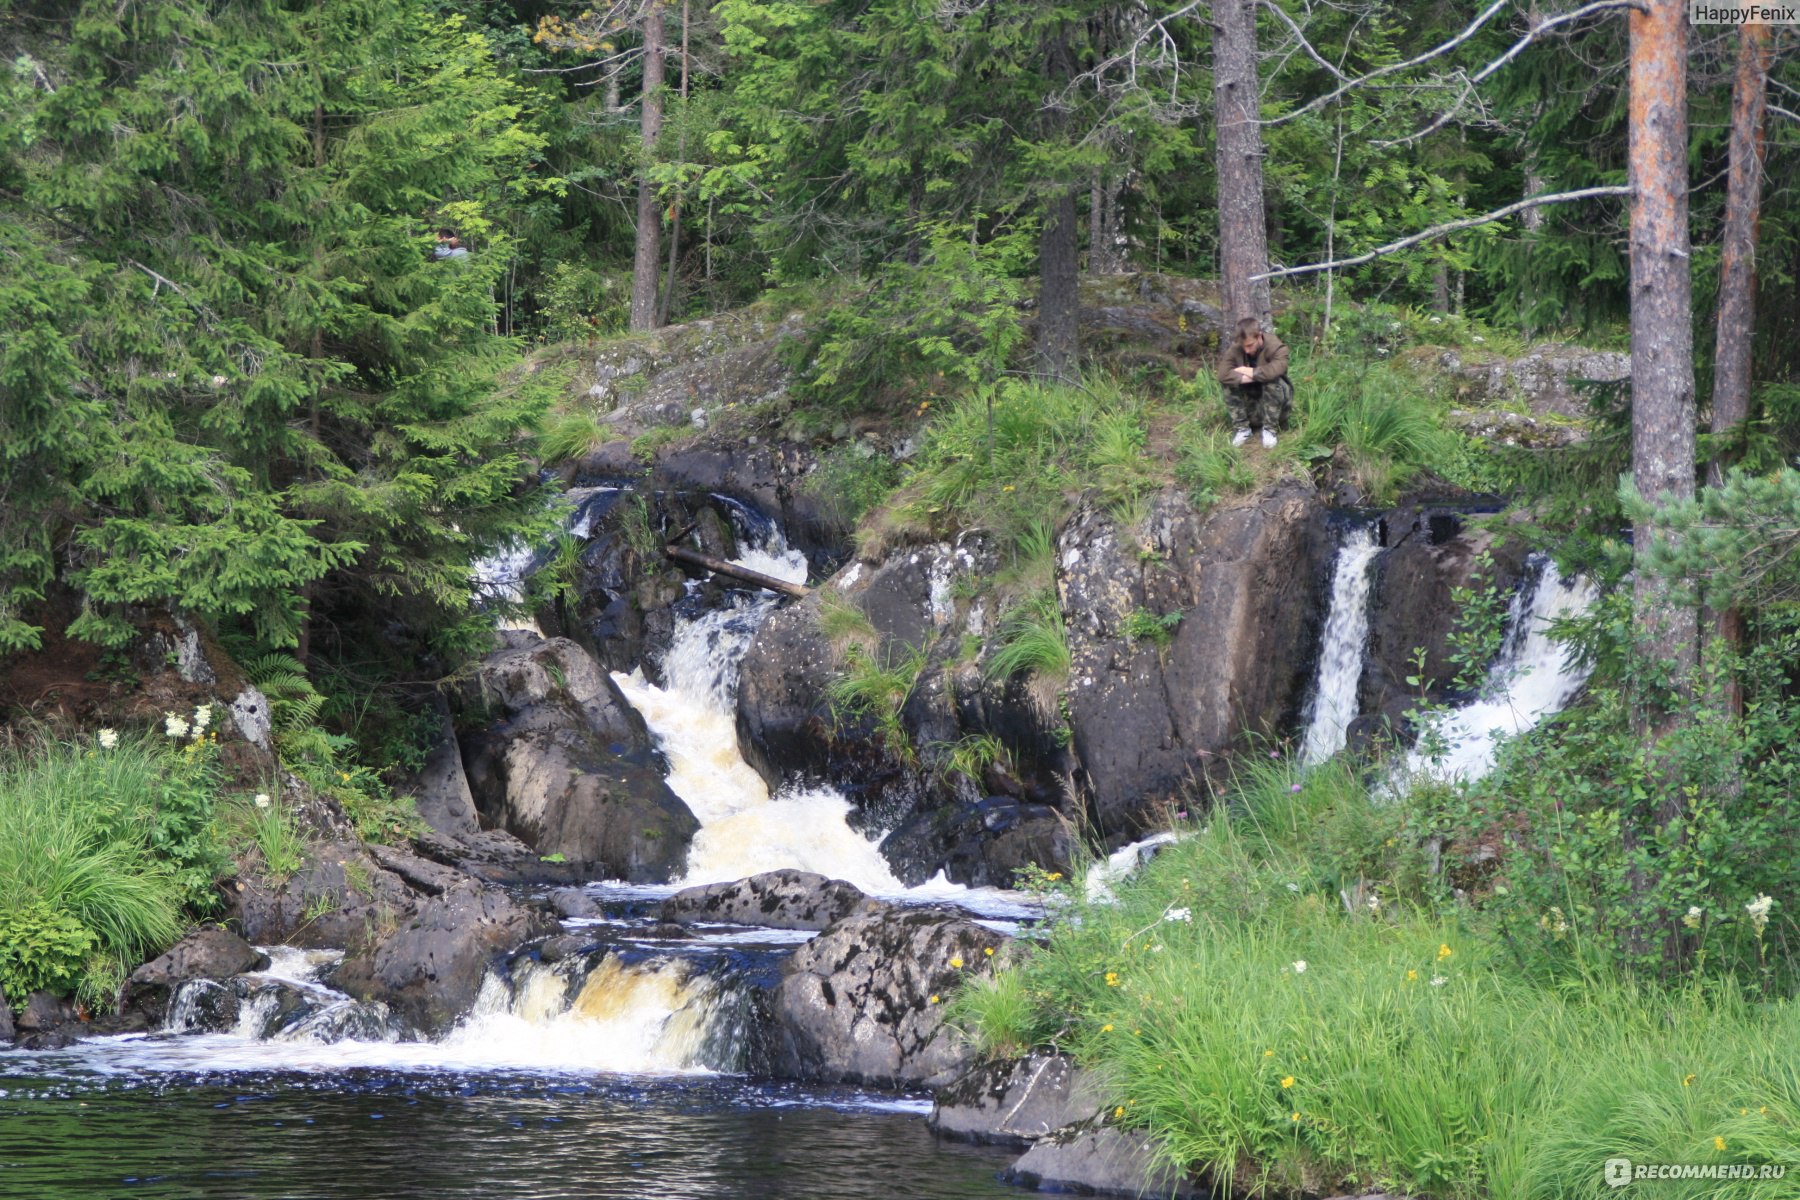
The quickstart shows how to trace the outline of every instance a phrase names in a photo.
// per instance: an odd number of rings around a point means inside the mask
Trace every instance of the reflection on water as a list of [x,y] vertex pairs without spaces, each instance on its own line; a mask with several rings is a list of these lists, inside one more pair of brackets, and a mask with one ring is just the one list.
[[267,1073],[97,1078],[69,1059],[0,1055],[0,1196],[50,1200],[190,1200],[325,1200],[399,1197],[564,1198],[704,1198],[1017,1197],[994,1178],[1008,1155],[935,1141],[923,1123],[924,1102],[721,1079],[563,1084],[525,1076],[358,1072],[326,1078]]

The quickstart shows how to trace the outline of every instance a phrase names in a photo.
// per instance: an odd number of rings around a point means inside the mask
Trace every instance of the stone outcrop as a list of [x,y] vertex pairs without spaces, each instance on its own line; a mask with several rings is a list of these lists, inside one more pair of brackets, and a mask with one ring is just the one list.
[[1036,1190],[1136,1198],[1189,1198],[1215,1195],[1211,1189],[1156,1161],[1154,1142],[1145,1134],[1098,1123],[1090,1127],[1065,1130],[1037,1142],[1002,1175],[1007,1181]]
[[664,782],[665,768],[643,722],[591,656],[573,641],[513,634],[510,645],[484,658],[460,698],[464,732],[460,739],[469,786],[484,823],[511,832],[541,854],[587,864],[596,876],[660,882],[679,874],[698,822]]
[[1578,385],[1581,381],[1617,381],[1630,378],[1630,355],[1622,351],[1605,351],[1559,343],[1537,345],[1518,357],[1504,357],[1471,349],[1438,351],[1435,365],[1451,377],[1459,403],[1469,407],[1520,404],[1535,418],[1585,419],[1589,414],[1587,399]]
[[870,898],[848,882],[805,871],[784,869],[755,875],[745,879],[684,889],[661,904],[660,919],[682,925],[717,922],[794,930],[822,930],[853,915],[879,913],[891,906]]
[[4,989],[0,987],[0,1044],[10,1043],[16,1035],[12,1008],[6,997]]
[[1034,1053],[1021,1059],[981,1063],[936,1094],[929,1124],[940,1135],[963,1141],[1026,1148],[1038,1140],[1071,1125],[1097,1118],[1105,1102],[1091,1079],[1064,1055]]
[[773,1073],[795,1079],[891,1087],[940,1086],[958,1077],[969,1065],[972,1050],[943,1020],[943,1002],[971,972],[990,970],[988,951],[1001,949],[1007,938],[962,916],[934,910],[896,909],[849,917],[822,932],[787,959],[770,1000]]
[[214,928],[200,930],[190,934],[161,956],[137,968],[126,980],[126,1003],[143,1011],[153,1025],[161,1025],[167,1016],[168,1007],[181,985],[196,979],[222,981],[245,972],[266,969],[270,959],[242,938],[227,930]]
[[[1100,831],[1120,835],[1143,829],[1158,806],[1178,800],[1183,789],[1251,735],[1278,735],[1291,724],[1302,701],[1315,651],[1326,576],[1333,550],[1323,507],[1312,490],[1289,484],[1201,512],[1176,493],[1158,495],[1142,532],[1123,531],[1100,512],[1079,516],[1059,540],[1058,579],[1073,664],[1066,692],[1073,746]],[[1166,645],[1130,636],[1136,620],[1176,618]]]

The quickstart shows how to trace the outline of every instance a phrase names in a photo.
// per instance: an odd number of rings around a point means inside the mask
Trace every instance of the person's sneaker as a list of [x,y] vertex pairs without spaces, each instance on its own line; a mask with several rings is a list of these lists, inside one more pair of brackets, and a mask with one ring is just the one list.
[[1236,431],[1231,444],[1235,447],[1243,446],[1249,439],[1252,431],[1248,428],[1239,428]]
[[1272,449],[1276,447],[1278,443],[1276,434],[1271,430],[1265,427],[1261,433],[1261,437],[1262,445],[1268,449]]

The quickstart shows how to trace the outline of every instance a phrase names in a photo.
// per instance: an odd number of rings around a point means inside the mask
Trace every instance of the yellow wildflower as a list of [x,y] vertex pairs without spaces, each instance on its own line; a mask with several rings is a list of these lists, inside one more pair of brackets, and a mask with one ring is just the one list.
[[1301,1114],[1296,1111],[1291,1113],[1290,1120],[1297,1123],[1301,1118]]
[[1101,1026],[1101,1032],[1105,1033],[1114,1031],[1114,1025],[1110,1023]]
[[1115,987],[1120,985],[1120,980],[1117,972],[1107,971],[1104,978],[1106,985],[1110,987]]
[[985,955],[989,957],[993,956],[995,952],[992,947],[989,947],[984,950]]
[[1447,958],[1453,955],[1453,950],[1446,944],[1441,943],[1436,957],[1440,960]]
[[1405,977],[1407,981],[1416,981],[1418,977],[1418,973],[1416,969],[1409,969],[1406,973]]
[[1691,1085],[1696,1076],[1695,1074],[1690,1073],[1682,1079],[1682,1086],[1687,1087]]
[[950,959],[949,964],[953,969],[961,969],[964,965],[964,960],[959,956]]
[[1724,1151],[1727,1145],[1726,1140],[1721,1136],[1716,1136],[1713,1140],[1715,1150]]
[[1274,1053],[1272,1049],[1264,1050],[1263,1057],[1267,1058],[1269,1057],[1273,1057]]
[[1284,1089],[1288,1089],[1294,1086],[1295,1082],[1295,1078],[1291,1075],[1283,1078],[1280,1082],[1280,1086]]
[[1125,1114],[1125,1109],[1122,1105],[1115,1108],[1114,1115],[1115,1119],[1121,1119]]
[[929,998],[929,1003],[936,1006],[940,1001],[940,996],[937,994],[932,994]]

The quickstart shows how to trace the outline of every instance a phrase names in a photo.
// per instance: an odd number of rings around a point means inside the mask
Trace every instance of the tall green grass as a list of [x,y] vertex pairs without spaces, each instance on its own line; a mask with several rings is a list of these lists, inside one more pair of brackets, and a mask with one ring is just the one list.
[[[1602,1179],[1604,1161],[1800,1164],[1800,1010],[1791,999],[1754,1005],[1736,989],[1696,985],[1671,991],[1634,983],[1597,959],[1551,983],[1535,982],[1459,906],[1426,904],[1426,875],[1405,843],[1401,805],[1372,809],[1351,770],[1335,765],[1301,777],[1274,763],[1248,775],[1229,813],[1216,815],[1118,889],[1117,905],[1070,903],[1044,942],[1018,966],[957,996],[950,1014],[995,1054],[1029,1043],[1064,1047],[1097,1071],[1111,1094],[1110,1120],[1154,1133],[1160,1154],[1262,1195],[1322,1194],[1371,1188],[1442,1198],[1598,1197],[1613,1192]],[[1794,1181],[1662,1182],[1657,1196],[1793,1196]]]
[[1416,370],[1390,362],[1371,363],[1347,357],[1325,357],[1306,362],[1295,369],[1297,444],[1327,450],[1341,446],[1360,488],[1373,503],[1392,501],[1399,488],[1419,471],[1449,461],[1458,451],[1456,440],[1445,428],[1438,407],[1427,391],[1427,380]]
[[172,759],[183,753],[146,740],[123,738],[112,750],[53,743],[0,758],[0,912],[12,917],[0,942],[0,974],[11,1002],[22,1002],[25,989],[77,987],[90,1003],[105,1002],[124,970],[172,943],[183,927],[184,886],[169,862],[159,852],[159,804],[167,794]]

